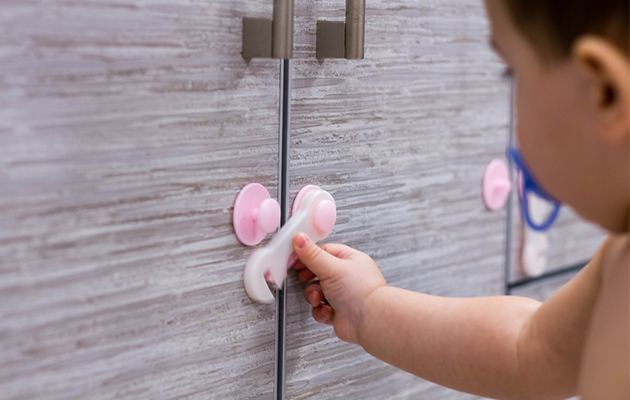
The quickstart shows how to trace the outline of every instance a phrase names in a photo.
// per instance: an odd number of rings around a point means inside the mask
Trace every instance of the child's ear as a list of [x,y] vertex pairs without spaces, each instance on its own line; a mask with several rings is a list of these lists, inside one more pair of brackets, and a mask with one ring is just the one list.
[[592,87],[593,99],[598,115],[599,134],[604,142],[613,145],[627,143],[630,129],[630,65],[628,56],[608,41],[596,36],[585,36],[578,39],[573,46],[572,56],[577,65],[583,68]]

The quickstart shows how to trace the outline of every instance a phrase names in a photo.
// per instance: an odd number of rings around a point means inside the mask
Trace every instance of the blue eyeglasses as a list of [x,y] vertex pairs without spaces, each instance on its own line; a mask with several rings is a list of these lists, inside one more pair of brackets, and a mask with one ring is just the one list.
[[[527,167],[518,150],[509,146],[506,152],[508,157],[516,166],[521,173],[522,185],[522,190],[517,191],[521,205],[521,211],[522,217],[526,224],[532,229],[536,231],[544,231],[550,228],[557,218],[560,210],[561,204],[544,190],[535,180],[532,174]],[[529,210],[528,197],[528,193],[532,193],[541,198],[548,201],[552,204],[553,208],[545,220],[540,224],[536,224],[532,221]]]

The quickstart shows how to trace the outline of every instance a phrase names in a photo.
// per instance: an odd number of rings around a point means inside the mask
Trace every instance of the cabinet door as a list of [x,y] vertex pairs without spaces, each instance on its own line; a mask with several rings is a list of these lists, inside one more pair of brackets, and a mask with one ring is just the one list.
[[[493,158],[503,158],[508,137],[509,99],[508,83],[502,76],[503,66],[488,46],[488,27],[482,2],[456,0],[433,2],[368,0],[364,61],[327,60],[320,64],[315,58],[316,19],[343,20],[345,1],[296,3],[296,59],[293,71],[291,190],[293,196],[302,186],[313,183],[331,192],[338,204],[338,220],[329,241],[345,243],[374,257],[390,285],[421,292],[446,296],[498,295],[503,293],[505,212],[486,212],[481,200],[480,182],[486,164]],[[289,281],[287,339],[287,398],[373,398],[377,399],[440,398],[471,398],[466,395],[431,384],[373,358],[359,347],[337,340],[331,327],[318,324],[311,318],[311,308],[303,298],[304,285],[293,274]]]
[[120,0],[106,1],[40,2],[9,1],[0,5],[0,294],[0,390],[4,399],[59,398],[95,399],[222,398],[269,398],[273,391],[274,309],[253,304],[243,290],[242,269],[250,250],[238,243],[232,231],[231,208],[238,190],[249,181],[261,182],[276,197],[278,161],[278,61],[254,59],[248,66],[240,56],[242,16],[271,16],[271,1],[227,0],[213,2]]

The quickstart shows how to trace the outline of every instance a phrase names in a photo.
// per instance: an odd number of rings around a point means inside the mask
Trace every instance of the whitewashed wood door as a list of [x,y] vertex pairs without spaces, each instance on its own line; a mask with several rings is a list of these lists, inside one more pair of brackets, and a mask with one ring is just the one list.
[[261,182],[276,197],[278,161],[278,60],[253,60],[248,66],[241,58],[241,17],[271,17],[271,0],[184,1],[180,0],[49,1],[43,2],[15,0],[0,3],[0,397],[4,399],[63,399],[270,398],[273,392],[274,309],[253,304],[242,290],[242,267],[251,250],[239,244],[232,232],[231,207],[238,190],[249,181]]
[[[491,159],[503,157],[508,138],[509,84],[501,75],[503,67],[488,45],[488,28],[482,1],[459,1],[372,0],[367,2],[366,49],[364,61],[327,60],[320,64],[315,58],[316,19],[344,20],[344,0],[314,0],[296,2],[296,27],[292,109],[291,190],[293,195],[306,184],[316,184],[332,193],[338,204],[338,221],[329,241],[346,243],[373,256],[390,285],[443,296],[501,295],[503,291],[505,212],[492,213],[485,210],[480,197],[480,181],[485,166]],[[431,384],[372,358],[360,348],[337,340],[331,327],[315,323],[303,295],[304,285],[293,276],[289,283],[287,335],[287,398],[348,399],[463,399],[472,397]]]

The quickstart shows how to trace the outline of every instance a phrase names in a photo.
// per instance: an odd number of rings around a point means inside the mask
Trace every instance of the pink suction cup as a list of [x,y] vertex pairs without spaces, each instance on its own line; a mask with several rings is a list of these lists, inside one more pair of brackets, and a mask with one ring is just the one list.
[[[275,238],[270,242],[266,248],[258,251],[267,251],[264,257],[272,257],[275,252],[281,252],[275,265],[269,264],[267,270],[263,272],[265,281],[273,286],[277,286],[274,276],[283,279],[287,275],[277,270],[286,262],[286,270],[290,269],[298,258],[292,250],[291,243],[295,234],[299,232],[305,232],[316,242],[325,239],[331,232],[336,221],[336,208],[334,200],[330,194],[313,185],[309,185],[303,188],[297,195],[292,208],[293,214]],[[256,296],[260,296],[270,299],[268,295],[261,296],[260,292],[267,292],[260,288],[260,282],[250,284],[250,290]],[[311,201],[307,204],[303,201],[310,191],[316,191],[310,196]],[[260,265],[256,259],[252,264],[248,264],[251,270]],[[274,253],[268,253],[272,247]]]
[[304,198],[308,192],[315,190],[321,190],[318,186],[314,185],[308,185],[304,187],[298,192],[298,193],[294,201],[292,208],[292,214],[295,214],[299,208],[301,202]]
[[233,224],[236,235],[239,241],[246,245],[252,246],[256,245],[262,241],[266,234],[276,230],[279,224],[281,211],[278,202],[271,198],[265,187],[257,183],[250,183],[243,188],[239,193],[234,204]]
[[[321,190],[318,186],[314,185],[307,185],[300,190],[294,200],[292,208],[292,215],[296,213],[298,210],[302,201],[306,195],[308,193],[314,190]],[[296,254],[292,253],[288,261],[287,265],[287,269],[290,269],[298,258]],[[326,216],[320,218],[323,226],[328,227],[330,223],[330,217],[324,217]],[[265,277],[266,281],[270,283],[275,284],[270,272],[266,272]],[[329,206],[326,206],[327,210],[324,210],[324,213],[330,213]],[[315,218],[318,213],[316,210],[314,217],[314,224],[315,222]],[[334,219],[332,224],[334,227]],[[332,230],[332,225],[329,229]]]
[[510,191],[512,187],[509,176],[509,171],[508,167],[504,161],[499,159],[495,159],[490,162],[485,171],[482,182],[482,196],[484,204],[489,210],[494,211],[498,210],[504,206],[507,200]]
[[314,213],[313,218],[313,223],[315,227],[320,233],[327,234],[331,232],[335,224],[336,220],[336,208],[335,204],[331,201],[327,200],[322,200],[317,206]]

